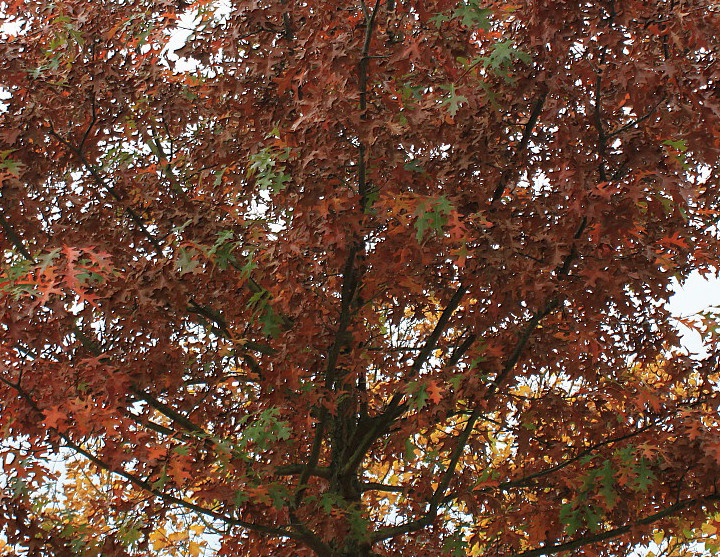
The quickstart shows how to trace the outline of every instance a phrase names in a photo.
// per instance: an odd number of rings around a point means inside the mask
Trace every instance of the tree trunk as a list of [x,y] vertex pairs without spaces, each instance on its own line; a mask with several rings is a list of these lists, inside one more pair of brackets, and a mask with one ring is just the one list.
[[370,544],[356,541],[351,541],[344,547],[332,552],[330,557],[372,557],[376,554],[372,552]]

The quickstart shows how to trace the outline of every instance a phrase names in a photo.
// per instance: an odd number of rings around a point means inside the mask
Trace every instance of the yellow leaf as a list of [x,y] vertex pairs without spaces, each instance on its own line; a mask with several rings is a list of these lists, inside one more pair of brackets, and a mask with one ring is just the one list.
[[191,557],[199,557],[201,549],[201,548],[200,544],[192,540],[189,544],[188,548],[188,552]]
[[152,533],[150,537],[154,551],[159,551],[170,545],[164,537],[157,536],[153,539]]
[[175,542],[182,541],[188,539],[189,535],[189,533],[186,529],[181,531],[171,533],[168,537],[171,542]]
[[194,524],[189,527],[189,528],[194,534],[199,535],[203,534],[205,530],[205,526],[202,524]]
[[653,535],[653,540],[656,544],[660,544],[664,539],[665,538],[664,531],[660,530],[657,530]]

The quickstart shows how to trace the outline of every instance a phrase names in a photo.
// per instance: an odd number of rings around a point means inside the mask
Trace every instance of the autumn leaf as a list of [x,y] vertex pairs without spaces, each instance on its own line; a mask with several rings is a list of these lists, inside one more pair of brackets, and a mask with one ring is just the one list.
[[[453,1],[297,2],[292,0],[168,2],[25,1],[4,3],[0,15],[0,328],[0,553],[18,555],[196,556],[363,557],[370,555],[526,557],[561,554],[631,556],[659,548],[688,556],[715,551],[720,471],[720,326],[712,308],[678,319],[667,308],[677,286],[696,274],[711,276],[718,272],[720,117],[720,15],[713,0],[601,2]],[[691,325],[706,345],[699,355],[683,342],[677,324]]]
[[433,404],[437,404],[443,400],[444,389],[438,385],[436,381],[432,380],[428,380],[426,384],[425,390],[429,399]]
[[68,420],[68,416],[66,411],[62,409],[58,406],[49,409],[44,412],[44,422],[47,427],[57,429],[65,425]]

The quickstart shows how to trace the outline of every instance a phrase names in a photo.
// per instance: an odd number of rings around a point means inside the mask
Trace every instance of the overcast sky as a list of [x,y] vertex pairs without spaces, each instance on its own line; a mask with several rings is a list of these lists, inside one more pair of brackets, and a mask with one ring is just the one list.
[[[669,307],[673,314],[679,317],[687,317],[711,307],[720,307],[720,278],[704,278],[697,274],[693,274],[682,286],[677,288],[677,292],[671,299]],[[702,353],[702,341],[699,334],[680,326],[683,333],[683,345],[692,352]]]

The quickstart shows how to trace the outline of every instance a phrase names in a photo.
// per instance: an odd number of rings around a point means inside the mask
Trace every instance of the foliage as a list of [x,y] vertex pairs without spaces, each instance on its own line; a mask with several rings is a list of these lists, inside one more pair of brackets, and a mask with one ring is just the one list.
[[[333,1],[6,0],[0,47],[0,248],[0,433],[0,553],[6,555],[96,555],[451,556],[628,555],[639,548],[670,554],[716,549],[720,440],[717,342],[706,357],[684,353],[666,304],[675,281],[717,270],[720,175],[719,7],[713,0],[472,1],[422,0]],[[691,323],[714,340],[719,327],[710,311]]]

